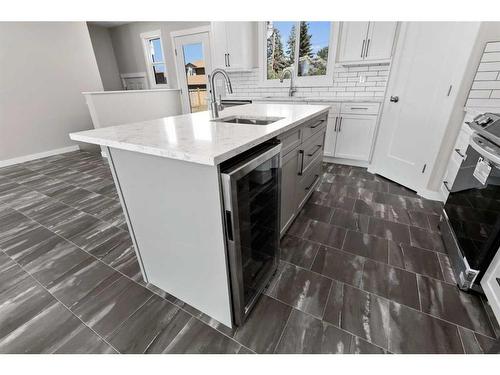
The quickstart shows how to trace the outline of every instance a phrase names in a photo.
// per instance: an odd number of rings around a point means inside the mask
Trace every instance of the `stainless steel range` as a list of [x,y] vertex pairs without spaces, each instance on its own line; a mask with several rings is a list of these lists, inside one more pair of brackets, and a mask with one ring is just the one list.
[[467,124],[475,131],[471,136],[456,179],[453,185],[448,187],[450,194],[444,206],[443,213],[443,219],[440,225],[443,237],[457,281],[459,287],[464,290],[474,289],[481,292],[480,281],[500,246],[500,114],[484,113]]

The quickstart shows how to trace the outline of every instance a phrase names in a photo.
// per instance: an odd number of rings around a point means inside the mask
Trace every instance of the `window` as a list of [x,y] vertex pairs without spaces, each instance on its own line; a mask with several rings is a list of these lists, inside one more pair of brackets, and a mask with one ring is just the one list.
[[281,22],[266,21],[265,26],[265,67],[264,82],[276,85],[284,68],[293,67],[293,75],[299,85],[322,85],[329,84],[332,80],[332,74],[337,35],[337,24],[333,22],[311,22],[307,21],[293,22]]
[[140,35],[143,40],[143,45],[148,75],[151,88],[168,87],[167,75],[160,31],[153,31],[155,32],[144,33]]

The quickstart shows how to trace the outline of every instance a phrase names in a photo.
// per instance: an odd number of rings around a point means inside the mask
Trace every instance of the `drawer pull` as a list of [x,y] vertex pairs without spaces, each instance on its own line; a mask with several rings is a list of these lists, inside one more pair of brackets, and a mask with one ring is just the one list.
[[366,107],[350,107],[351,110],[368,110],[368,108]]
[[337,132],[338,116],[337,118],[336,116],[335,121],[334,128],[334,132]]
[[308,153],[307,156],[310,157],[317,153],[322,147],[322,145],[317,145],[315,150],[311,153]]
[[313,129],[317,127],[323,123],[324,121],[325,123],[325,119],[323,119],[319,121],[313,126],[309,126],[309,128]]
[[451,190],[448,185],[448,181],[443,181],[443,183],[445,187],[448,191],[449,192],[451,192]]
[[459,148],[456,148],[455,151],[460,157],[465,158],[466,156],[467,155],[462,154]]
[[342,117],[339,118],[339,123],[338,132],[342,131],[341,130],[342,122]]
[[304,164],[304,150],[299,150],[299,154],[301,155],[301,164],[300,171],[298,173],[299,176],[302,176],[303,172]]
[[312,183],[307,187],[304,189],[307,191],[311,189],[314,185],[318,179],[320,177],[318,176],[320,175],[316,174],[314,179]]

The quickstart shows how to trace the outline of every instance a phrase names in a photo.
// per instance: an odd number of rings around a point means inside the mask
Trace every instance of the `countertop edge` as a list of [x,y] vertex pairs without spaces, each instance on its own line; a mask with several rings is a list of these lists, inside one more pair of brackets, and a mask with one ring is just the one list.
[[116,141],[99,139],[83,135],[77,132],[69,134],[70,139],[75,141],[94,144],[107,147],[128,151],[141,153],[154,156],[163,157],[193,163],[201,164],[211,166],[216,166],[225,161],[249,149],[290,130],[300,125],[314,117],[329,112],[329,108],[327,107],[320,110],[284,127],[269,133],[229,151],[219,155],[207,157],[196,153],[183,153],[150,147],[129,144]]

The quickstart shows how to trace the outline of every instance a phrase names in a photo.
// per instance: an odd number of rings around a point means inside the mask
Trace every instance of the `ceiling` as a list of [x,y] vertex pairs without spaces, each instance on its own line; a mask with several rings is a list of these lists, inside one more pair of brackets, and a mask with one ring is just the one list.
[[107,28],[111,28],[119,26],[126,24],[131,23],[131,21],[89,21],[86,23],[90,24]]

